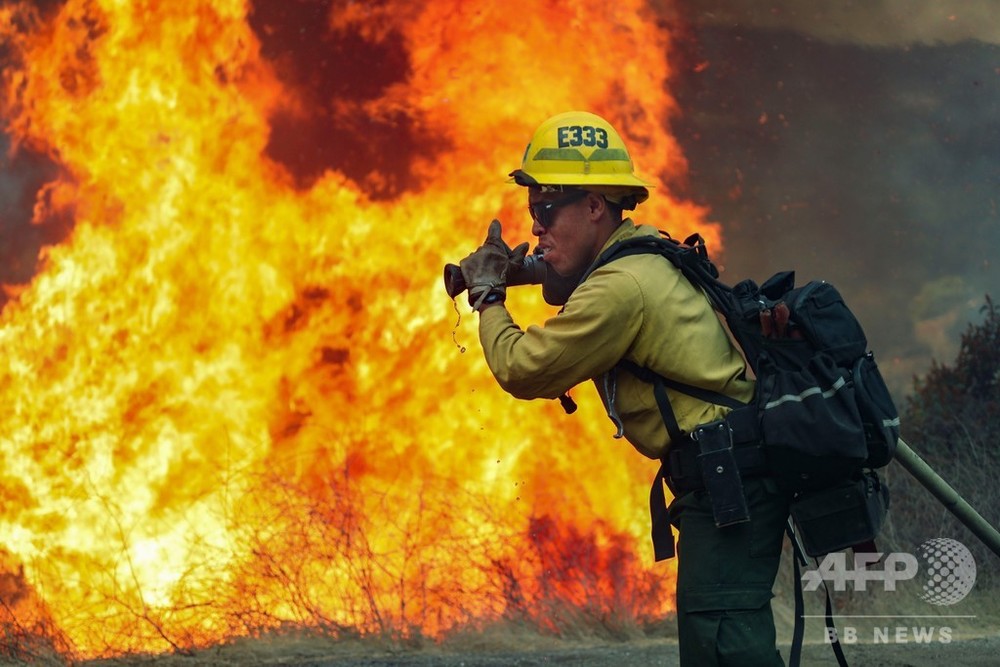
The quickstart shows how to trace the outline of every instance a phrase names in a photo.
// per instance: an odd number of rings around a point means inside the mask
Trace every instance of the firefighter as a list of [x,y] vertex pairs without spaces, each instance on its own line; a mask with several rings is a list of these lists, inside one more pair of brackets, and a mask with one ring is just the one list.
[[[751,520],[717,528],[709,498],[702,484],[671,469],[668,461],[694,460],[697,445],[686,434],[725,415],[729,409],[669,388],[667,394],[676,419],[675,437],[670,437],[652,385],[621,369],[623,363],[632,362],[673,380],[748,402],[753,395],[753,383],[745,377],[743,360],[704,295],[693,287],[673,265],[657,255],[641,254],[620,258],[597,269],[570,292],[560,312],[540,326],[520,329],[505,306],[507,274],[525,258],[526,243],[513,250],[503,240],[500,222],[492,221],[484,244],[460,263],[472,307],[479,312],[479,336],[488,366],[503,390],[520,399],[557,398],[582,381],[592,380],[617,431],[644,456],[666,463],[661,469],[674,496],[665,515],[678,530],[677,614],[681,665],[783,665],[777,649],[771,602],[788,511],[788,500],[767,477],[745,476],[742,482]],[[658,235],[656,227],[636,224],[624,215],[649,198],[649,185],[635,175],[630,155],[618,132],[603,117],[575,110],[546,119],[535,132],[511,181],[526,188],[533,234],[548,270],[564,277],[582,276],[603,250],[626,238]],[[665,505],[659,475],[651,495],[654,515],[663,511],[655,506],[658,484],[660,505]],[[673,551],[672,535],[666,525],[669,554]]]

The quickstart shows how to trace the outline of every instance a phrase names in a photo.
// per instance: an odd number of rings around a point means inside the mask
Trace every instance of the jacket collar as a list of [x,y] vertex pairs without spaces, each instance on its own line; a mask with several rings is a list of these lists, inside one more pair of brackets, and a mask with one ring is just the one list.
[[625,239],[642,236],[650,236],[659,237],[659,232],[655,227],[648,225],[636,225],[631,218],[625,218],[622,222],[613,232],[599,252],[598,257],[614,244]]

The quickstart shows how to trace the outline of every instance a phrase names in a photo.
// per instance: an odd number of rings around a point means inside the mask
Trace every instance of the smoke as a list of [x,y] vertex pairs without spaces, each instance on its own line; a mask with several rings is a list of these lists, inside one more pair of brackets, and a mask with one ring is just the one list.
[[[61,171],[57,162],[25,145],[13,145],[8,135],[0,131],[0,310],[7,303],[10,292],[28,283],[38,270],[40,251],[46,246],[60,243],[73,227],[70,215],[56,213],[46,206],[46,184],[56,179]],[[43,20],[51,16],[62,6],[63,0],[36,0],[32,7],[34,11],[13,15],[12,22],[25,21],[28,17]],[[0,72],[16,61],[18,55],[4,36],[0,41]],[[0,10],[13,3],[0,1]],[[37,207],[46,212],[36,214]]]
[[[749,277],[762,280],[777,270],[795,268],[801,280],[821,277],[835,283],[861,318],[873,348],[897,395],[912,389],[912,376],[925,372],[932,358],[949,364],[968,322],[978,320],[985,295],[1000,292],[998,195],[1000,187],[1000,45],[971,29],[997,28],[994,21],[973,21],[984,3],[881,3],[805,10],[814,3],[768,3],[766,12],[738,2],[683,3],[678,19],[686,23],[687,38],[681,42],[682,69],[675,90],[681,110],[674,129],[690,163],[687,195],[711,208],[711,218],[724,225],[726,279]],[[871,26],[905,7],[909,18],[880,33],[880,48],[872,48]],[[932,20],[953,4],[955,19]]]
[[776,30],[788,31],[832,43],[888,47],[952,44],[970,40],[1000,45],[1000,23],[996,22],[997,4],[995,0],[874,0],[847,2],[825,2],[821,0],[771,0],[767,3],[756,0],[699,0],[680,4],[690,4],[690,17],[702,26],[725,29]]
[[[55,179],[59,171],[56,164],[44,155],[23,149],[12,152],[7,137],[0,135],[0,285],[9,289],[29,282],[39,267],[39,252],[44,246],[56,244],[63,240],[73,226],[68,215],[48,215],[35,220],[34,211],[36,203],[45,199],[45,184]],[[0,290],[0,309],[9,297],[5,290]]]
[[422,124],[415,110],[381,103],[393,85],[404,84],[412,72],[404,38],[375,7],[358,8],[358,13],[344,12],[345,18],[334,25],[329,18],[333,0],[291,0],[284,2],[252,0],[249,7],[249,22],[261,46],[261,55],[270,63],[291,97],[280,104],[270,118],[271,132],[266,155],[284,166],[300,188],[308,188],[328,169],[340,171],[361,185],[372,199],[392,198],[408,187],[414,187],[412,161],[417,158],[428,159],[443,148],[421,132]]

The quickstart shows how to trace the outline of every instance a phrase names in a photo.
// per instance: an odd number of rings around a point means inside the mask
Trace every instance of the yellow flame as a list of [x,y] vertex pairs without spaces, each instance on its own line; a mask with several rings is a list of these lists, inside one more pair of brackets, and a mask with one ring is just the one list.
[[[242,0],[70,0],[45,19],[27,4],[7,6],[0,15],[3,38],[18,59],[5,75],[3,118],[17,147],[48,153],[63,173],[39,193],[35,220],[71,214],[75,227],[65,243],[45,249],[37,276],[0,315],[0,444],[3,546],[24,566],[24,576],[76,653],[86,656],[202,644],[288,622],[386,632],[416,627],[430,634],[552,600],[527,584],[549,576],[570,603],[587,603],[577,585],[594,575],[591,591],[615,589],[610,560],[627,566],[626,578],[649,595],[619,602],[638,618],[665,613],[673,601],[656,586],[668,573],[652,566],[644,497],[655,466],[609,436],[610,427],[589,387],[576,394],[582,409],[570,418],[554,402],[516,402],[496,388],[478,352],[474,317],[464,316],[453,337],[456,315],[441,286],[441,267],[476,247],[490,218],[499,217],[513,242],[529,239],[522,192],[504,182],[536,124],[552,113],[579,107],[603,114],[621,129],[642,175],[660,185],[637,217],[680,234],[706,226],[698,207],[671,197],[667,186],[686,171],[683,158],[666,128],[676,109],[668,92],[670,35],[638,0],[538,3],[533,1],[400,3],[374,11],[354,2],[326,18],[329,30],[352,30],[372,41],[403,35],[409,74],[364,108],[373,119],[401,112],[438,148],[431,156],[409,156],[415,188],[377,200],[346,174],[331,168],[305,189],[267,154],[271,114],[306,104],[264,58]],[[525,323],[552,315],[535,288],[514,293],[510,308]],[[551,576],[552,559],[585,558],[588,569]]]

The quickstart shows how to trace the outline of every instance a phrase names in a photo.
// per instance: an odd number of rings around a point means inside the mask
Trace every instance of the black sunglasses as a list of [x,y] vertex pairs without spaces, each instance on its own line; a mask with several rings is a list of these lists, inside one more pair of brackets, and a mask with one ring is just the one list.
[[531,204],[528,207],[532,220],[536,222],[543,228],[548,229],[553,223],[554,212],[560,208],[576,202],[582,199],[588,194],[588,190],[578,189],[564,197],[553,201]]

